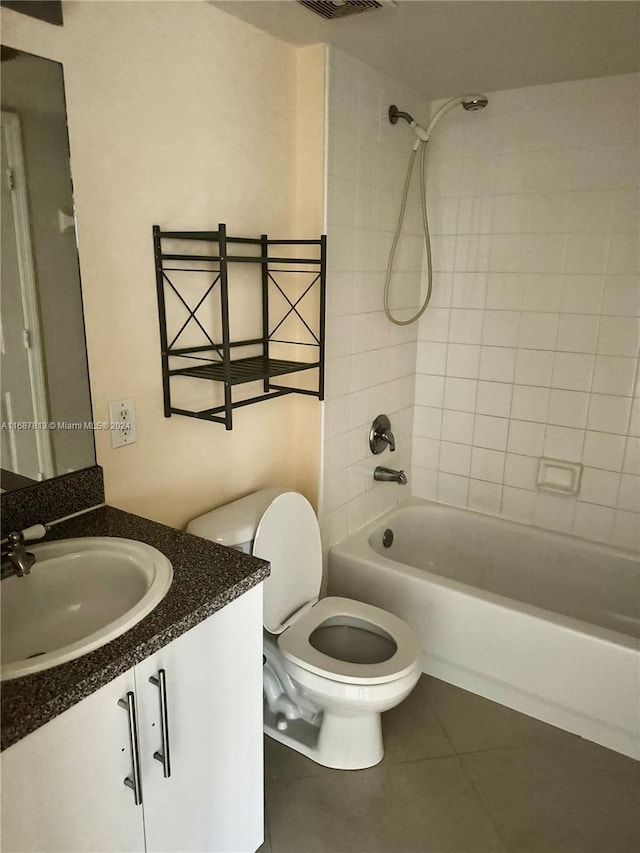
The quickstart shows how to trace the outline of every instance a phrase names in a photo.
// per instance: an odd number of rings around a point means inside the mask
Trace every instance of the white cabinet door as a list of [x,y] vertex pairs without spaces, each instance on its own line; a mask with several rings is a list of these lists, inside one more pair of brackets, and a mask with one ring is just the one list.
[[[263,842],[262,649],[262,588],[258,585],[135,667],[136,691],[140,712],[140,737],[147,853],[162,851],[217,851],[224,853],[255,851]],[[162,762],[153,758],[155,752],[162,753],[160,690],[148,679],[157,677],[160,669],[165,671],[171,768],[170,778],[164,778]]]
[[130,670],[2,753],[2,853],[37,851],[68,853],[99,853],[131,853],[145,850],[142,807],[134,804],[133,791],[124,785],[124,779],[132,774],[128,714],[117,702],[134,689],[134,673]]

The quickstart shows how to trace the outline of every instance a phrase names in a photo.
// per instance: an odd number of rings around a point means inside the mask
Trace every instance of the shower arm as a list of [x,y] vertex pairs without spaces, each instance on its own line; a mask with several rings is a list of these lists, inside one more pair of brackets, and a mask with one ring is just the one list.
[[410,125],[416,121],[413,118],[409,113],[399,110],[396,105],[391,105],[389,108],[388,115],[390,123],[395,125],[400,117],[407,121]]
[[414,148],[418,149],[420,142],[427,142],[429,138],[428,132],[420,125],[415,120],[409,113],[398,110],[397,105],[391,105],[388,112],[389,121],[393,124],[396,124],[399,118],[404,118],[414,131],[418,138],[418,139]]

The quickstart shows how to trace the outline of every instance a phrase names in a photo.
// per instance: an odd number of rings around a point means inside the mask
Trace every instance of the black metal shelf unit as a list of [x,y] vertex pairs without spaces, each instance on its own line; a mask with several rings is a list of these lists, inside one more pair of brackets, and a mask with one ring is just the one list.
[[[154,250],[159,317],[165,418],[176,414],[224,424],[227,430],[232,430],[234,409],[269,399],[296,393],[324,399],[325,311],[326,277],[326,235],[314,240],[270,240],[266,234],[258,238],[227,236],[225,224],[219,224],[217,231],[162,231],[158,225],[153,226]],[[229,286],[230,266],[238,263],[259,265],[261,269],[259,298],[262,312],[262,332],[260,337],[231,341]],[[179,408],[172,404],[172,378],[182,376],[224,383],[224,403],[207,408]],[[213,279],[193,309],[171,277],[190,272],[211,273]],[[217,284],[219,286],[220,308],[220,340],[216,341],[196,316]],[[168,288],[187,312],[187,318],[170,341],[167,328],[166,292]],[[272,383],[272,378],[317,369],[317,391]],[[312,362],[270,357],[271,344],[312,347],[315,351]],[[296,317],[305,329],[310,341],[280,339],[275,336],[289,316]],[[304,281],[302,293],[290,298],[275,276],[280,273],[305,273],[309,280]],[[319,288],[317,318],[314,329],[303,317],[298,307],[307,294]],[[298,246],[317,247],[317,257],[270,257],[270,251],[274,246],[285,247]],[[204,243],[216,246],[212,253],[164,251],[167,241],[179,241],[182,247],[193,241],[199,248]],[[233,386],[258,381],[263,382],[263,393],[246,399],[234,399]],[[203,337],[203,345],[180,347],[175,344],[188,326],[193,323]],[[276,289],[284,300],[284,316],[274,321],[271,294]],[[259,254],[229,254],[229,247],[236,244],[252,245]],[[232,350],[251,348],[255,352],[247,357],[232,358]],[[198,361],[196,365],[183,365],[188,360]],[[183,366],[174,366],[177,359]]]

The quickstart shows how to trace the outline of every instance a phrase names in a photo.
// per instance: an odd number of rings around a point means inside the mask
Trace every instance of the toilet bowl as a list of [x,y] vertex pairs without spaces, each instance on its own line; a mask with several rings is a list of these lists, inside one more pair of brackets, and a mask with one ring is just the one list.
[[334,597],[319,598],[322,570],[322,556],[319,527],[312,507],[301,494],[279,489],[266,489],[193,520],[187,527],[187,532],[247,551],[270,562],[272,575],[264,582],[264,671],[265,733],[324,766],[340,769],[360,769],[378,764],[384,753],[380,714],[400,703],[411,691],[420,677],[417,644],[409,627],[401,619],[377,607],[346,598]]

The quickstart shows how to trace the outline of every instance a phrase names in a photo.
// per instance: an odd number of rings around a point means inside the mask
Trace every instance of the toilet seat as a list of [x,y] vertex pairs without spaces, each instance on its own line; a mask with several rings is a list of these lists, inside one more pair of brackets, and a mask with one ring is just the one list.
[[[303,613],[279,635],[277,645],[284,658],[305,670],[338,682],[357,685],[383,684],[400,678],[414,670],[417,665],[417,647],[412,633],[406,624],[394,615],[374,606],[357,601],[340,597],[328,597],[321,600]],[[309,641],[311,634],[326,621],[341,616],[350,617],[379,628],[390,636],[396,644],[396,650],[388,660],[372,664],[357,664],[336,659],[315,649]]]
[[[270,634],[278,635],[277,646],[285,661],[301,669],[337,683],[362,686],[391,683],[416,670],[418,653],[412,632],[402,620],[384,610],[362,602],[339,597],[328,597],[318,601],[322,575],[322,553],[319,526],[313,508],[301,494],[294,492],[283,492],[273,499],[260,519],[254,540],[253,554],[271,562],[271,575],[264,583],[263,625]],[[345,618],[345,627],[357,627],[387,636],[395,643],[395,650],[388,659],[375,663],[355,663],[332,656],[314,647],[309,640],[313,632],[329,620],[337,626],[341,617]]]

